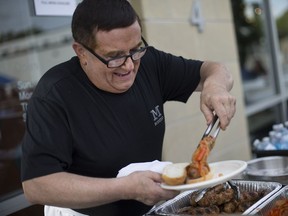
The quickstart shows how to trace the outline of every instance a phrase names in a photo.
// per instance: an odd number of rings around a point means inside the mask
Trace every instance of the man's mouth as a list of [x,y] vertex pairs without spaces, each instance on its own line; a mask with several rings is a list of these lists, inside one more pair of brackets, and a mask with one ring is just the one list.
[[116,75],[120,77],[124,77],[130,74],[130,72],[126,72],[128,73],[113,73]]

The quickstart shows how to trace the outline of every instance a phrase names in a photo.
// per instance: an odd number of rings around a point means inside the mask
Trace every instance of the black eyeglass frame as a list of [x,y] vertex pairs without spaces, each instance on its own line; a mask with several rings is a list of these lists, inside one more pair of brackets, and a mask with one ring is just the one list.
[[[125,64],[125,63],[129,57],[134,61],[141,59],[144,55],[138,59],[133,59],[133,55],[136,53],[140,53],[145,51],[149,46],[145,39],[141,36],[141,38],[145,46],[136,51],[128,55],[120,56],[121,57],[112,58],[108,60],[106,60],[102,57],[97,54],[94,50],[87,46],[83,44],[78,42],[80,44],[92,54],[103,63],[109,68],[115,68],[120,67]],[[122,58],[124,58],[125,56],[125,59],[121,65],[113,67],[109,66],[109,62],[115,60]]]

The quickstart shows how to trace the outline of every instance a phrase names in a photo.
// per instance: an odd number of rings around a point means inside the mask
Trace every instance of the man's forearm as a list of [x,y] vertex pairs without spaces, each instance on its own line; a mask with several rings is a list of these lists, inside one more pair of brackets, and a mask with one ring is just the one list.
[[87,177],[68,173],[64,172],[61,172],[29,180],[23,182],[23,187],[26,196],[28,200],[32,203],[37,204],[41,204],[57,206],[71,208],[86,208],[93,207],[105,204],[116,201],[122,199],[125,195],[124,191],[125,187],[124,186],[125,182],[120,178],[103,179]]
[[201,80],[197,88],[197,91],[201,91],[205,86],[210,85],[214,85],[225,88],[225,90],[229,91],[232,89],[234,80],[231,74],[223,64],[209,61],[204,61],[201,67],[200,75],[201,73]]

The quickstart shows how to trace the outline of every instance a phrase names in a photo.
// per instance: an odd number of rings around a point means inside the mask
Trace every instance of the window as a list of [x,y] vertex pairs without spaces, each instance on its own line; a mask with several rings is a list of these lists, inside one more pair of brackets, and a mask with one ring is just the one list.
[[288,0],[231,0],[232,11],[233,13],[235,30],[238,47],[239,58],[245,101],[251,144],[255,138],[259,139],[267,136],[273,125],[277,123],[282,123],[287,120],[287,103],[288,71],[288,63],[287,59],[288,53],[288,28],[287,24],[288,20]]
[[[11,0],[0,2],[0,99],[0,203],[8,200],[22,193],[22,189],[20,175],[21,141],[23,137],[25,129],[25,112],[28,101],[38,80],[47,69],[59,62],[69,59],[74,53],[71,46],[72,38],[70,29],[71,17],[65,16],[53,17],[43,16],[39,17],[34,15],[33,6],[33,0]],[[0,204],[0,214],[6,215],[7,212],[2,212]],[[22,205],[13,205],[17,208]]]
[[271,48],[269,42],[269,38],[265,15],[266,13],[263,4],[263,0],[243,0],[245,1],[234,0],[232,2],[235,24],[235,28],[238,44],[241,72],[244,88],[244,93],[246,105],[254,104],[266,98],[273,97],[277,92],[275,86],[273,68],[271,60]]
[[276,45],[278,49],[279,53],[279,59],[278,57],[279,63],[279,69],[282,73],[283,70],[283,76],[281,76],[283,83],[286,86],[282,86],[286,89],[287,92],[288,88],[288,24],[287,26],[288,20],[288,1],[286,0],[272,0],[270,3],[270,7],[271,9],[273,22],[275,23],[275,27],[278,39],[279,42]]

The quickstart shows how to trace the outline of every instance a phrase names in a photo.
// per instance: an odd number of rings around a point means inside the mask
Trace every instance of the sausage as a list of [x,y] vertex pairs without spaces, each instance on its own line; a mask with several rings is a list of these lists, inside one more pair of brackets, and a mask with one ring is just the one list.
[[[217,194],[225,190],[225,188],[223,184],[218,184],[220,185],[217,185],[213,187],[208,189],[205,194],[203,198],[209,196],[207,197],[214,196],[216,194]],[[196,192],[192,192],[192,194],[190,196],[190,205],[192,206],[196,206],[198,205],[196,201],[195,200],[198,194],[198,191],[194,191]]]
[[218,194],[214,193],[205,194],[203,198],[198,202],[198,205],[204,207],[212,205],[221,205],[227,202],[228,202],[233,199],[234,195],[234,193],[233,189],[229,188],[230,189],[226,189],[226,190],[219,193]]
[[218,216],[220,214],[220,210],[218,206],[214,205],[212,205],[208,207],[193,207],[191,206],[182,208],[176,213],[183,214],[195,215],[210,216]]
[[226,213],[230,213],[229,214],[236,212],[236,211],[238,207],[238,203],[237,201],[233,199],[232,201],[231,199],[231,201],[224,204],[223,207],[222,211]]

